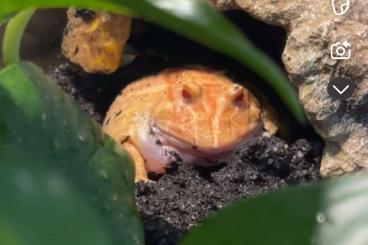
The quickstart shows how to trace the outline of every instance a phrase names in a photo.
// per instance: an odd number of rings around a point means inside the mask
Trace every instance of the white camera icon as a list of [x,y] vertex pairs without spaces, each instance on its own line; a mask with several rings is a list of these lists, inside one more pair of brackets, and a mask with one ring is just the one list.
[[336,43],[331,46],[331,58],[335,60],[346,60],[351,58],[351,44],[347,41],[342,42],[344,43],[338,42]]

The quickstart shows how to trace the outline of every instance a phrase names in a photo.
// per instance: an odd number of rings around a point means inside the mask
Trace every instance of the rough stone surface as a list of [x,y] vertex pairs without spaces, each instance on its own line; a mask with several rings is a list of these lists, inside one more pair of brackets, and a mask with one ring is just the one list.
[[86,72],[91,73],[111,74],[118,69],[122,61],[121,54],[130,35],[131,25],[131,17],[108,13],[104,11],[95,11],[87,9],[79,9],[72,7],[67,10],[68,23],[64,33],[62,44],[62,52],[70,61],[81,66]]
[[[282,58],[291,81],[298,87],[300,100],[304,107],[310,121],[316,130],[323,138],[326,144],[320,171],[323,176],[338,175],[357,170],[368,168],[368,46],[368,14],[366,10],[367,4],[366,0],[353,0],[347,13],[342,16],[336,16],[333,11],[331,1],[303,0],[241,0],[225,1],[225,7],[221,0],[213,0],[211,3],[224,9],[237,7],[242,9],[256,18],[267,23],[285,28],[288,34],[287,42]],[[335,77],[347,77],[355,81],[357,88],[353,96],[346,101],[335,101],[327,94],[327,84]],[[331,46],[337,42],[343,42],[347,40],[352,46],[352,54],[349,60],[332,60],[330,54]]]

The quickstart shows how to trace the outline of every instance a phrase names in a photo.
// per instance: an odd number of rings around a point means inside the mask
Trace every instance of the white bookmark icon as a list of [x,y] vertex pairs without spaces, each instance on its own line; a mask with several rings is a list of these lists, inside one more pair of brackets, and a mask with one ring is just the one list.
[[338,16],[344,15],[348,10],[350,6],[350,0],[332,0],[332,3],[334,14]]

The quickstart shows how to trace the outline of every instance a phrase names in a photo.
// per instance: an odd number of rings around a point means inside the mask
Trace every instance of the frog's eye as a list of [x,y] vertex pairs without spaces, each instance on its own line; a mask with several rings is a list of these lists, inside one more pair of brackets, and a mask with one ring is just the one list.
[[230,97],[234,103],[238,104],[242,102],[244,98],[244,90],[241,86],[237,85],[234,85],[231,89],[230,87],[229,95],[230,93]]
[[186,100],[192,100],[200,96],[202,92],[202,90],[200,86],[197,83],[193,82],[185,82],[182,87],[181,94],[183,99],[184,98]]

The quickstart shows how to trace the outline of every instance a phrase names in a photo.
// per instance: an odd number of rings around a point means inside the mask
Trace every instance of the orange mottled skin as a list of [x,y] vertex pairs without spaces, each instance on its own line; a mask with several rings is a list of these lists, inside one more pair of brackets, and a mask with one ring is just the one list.
[[239,144],[249,137],[261,124],[261,110],[258,102],[251,92],[239,85],[234,83],[219,72],[197,69],[182,69],[171,69],[154,76],[147,77],[132,83],[126,87],[113,103],[107,114],[104,124],[104,130],[120,143],[133,157],[136,167],[136,180],[146,179],[146,170],[151,169],[150,162],[145,159],[142,142],[149,136],[152,125],[164,135],[170,139],[166,141],[175,148],[184,151],[191,148],[210,156],[233,150]]

